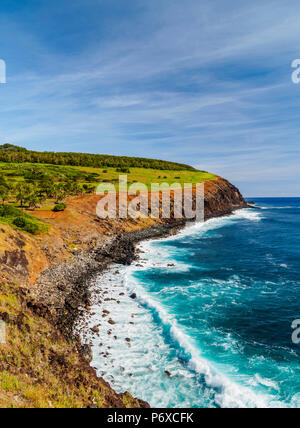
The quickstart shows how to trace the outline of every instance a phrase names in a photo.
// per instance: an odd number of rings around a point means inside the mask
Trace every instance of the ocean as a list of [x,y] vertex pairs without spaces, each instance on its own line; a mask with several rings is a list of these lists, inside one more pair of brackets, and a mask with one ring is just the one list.
[[[92,313],[82,334],[84,341],[92,343],[94,357],[92,365],[118,392],[128,391],[140,398],[149,402],[152,407],[210,407],[300,407],[300,345],[293,344],[291,323],[300,316],[300,198],[261,198],[253,200],[261,209],[242,209],[228,217],[212,219],[205,223],[188,226],[177,235],[164,239],[140,243],[140,259],[129,267],[115,265],[111,270],[99,276],[93,284],[94,298]],[[91,334],[90,327],[100,324],[100,335]],[[132,293],[136,293],[136,299],[129,298]],[[102,313],[105,307],[109,314]]]

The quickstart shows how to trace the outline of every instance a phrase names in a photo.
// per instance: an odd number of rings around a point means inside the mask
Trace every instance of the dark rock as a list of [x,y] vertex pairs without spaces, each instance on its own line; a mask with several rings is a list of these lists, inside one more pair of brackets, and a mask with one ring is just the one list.
[[92,347],[90,345],[86,344],[85,344],[81,346],[81,353],[90,365],[91,361],[92,363],[93,358]]

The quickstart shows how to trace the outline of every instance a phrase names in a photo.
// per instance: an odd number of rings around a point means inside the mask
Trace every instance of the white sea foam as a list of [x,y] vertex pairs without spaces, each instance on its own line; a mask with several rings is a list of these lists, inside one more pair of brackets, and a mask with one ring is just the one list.
[[[216,364],[203,357],[199,348],[194,344],[192,339],[178,324],[158,300],[152,297],[135,278],[132,274],[137,270],[146,270],[152,267],[168,268],[176,249],[166,243],[196,234],[204,235],[207,231],[223,227],[227,223],[239,220],[260,221],[263,215],[253,210],[239,210],[229,217],[213,219],[206,222],[188,226],[175,236],[161,239],[167,244],[163,246],[152,245],[154,241],[143,242],[138,247],[145,252],[137,263],[128,268],[118,268],[121,274],[108,276],[104,279],[98,278],[103,292],[103,285],[110,281],[114,286],[106,287],[109,297],[114,299],[104,304],[116,322],[116,326],[108,326],[107,321],[102,319],[103,304],[95,303],[92,310],[95,314],[88,322],[88,334],[85,328],[84,339],[93,343],[94,358],[93,365],[98,369],[98,373],[111,383],[118,392],[127,390],[150,402],[151,406],[164,407],[189,407],[197,405],[228,407],[272,407],[272,397],[261,392],[255,392],[244,384],[225,375]],[[89,329],[100,320],[104,326],[101,338],[94,338]],[[185,357],[185,367],[181,366],[178,358],[170,357],[173,348]],[[110,357],[105,359],[98,351],[100,341],[103,342],[103,347],[109,350]],[[170,271],[188,269],[186,264],[176,262]],[[172,381],[165,384],[165,368],[172,372]],[[206,389],[200,391],[198,375],[205,380]],[[127,322],[131,312],[135,314],[135,326]],[[194,391],[191,397],[191,385],[194,381],[194,390],[199,389],[198,403]],[[265,387],[274,387],[264,384],[268,381],[255,379],[256,384]],[[115,361],[124,362],[124,373]],[[127,292],[124,297],[119,297],[120,291],[125,288]],[[133,300],[128,297],[132,292],[136,293],[137,299]],[[131,344],[125,343],[124,337],[132,337]],[[166,335],[171,339],[172,346],[167,344]],[[111,331],[110,335],[106,334],[108,327]],[[156,388],[152,396],[151,388]],[[180,402],[178,396],[181,392]],[[118,336],[118,341],[113,338]],[[144,387],[146,382],[148,387]]]
[[[175,235],[165,238],[166,237],[153,240],[145,241],[139,244],[139,248],[146,253],[152,250],[152,243],[161,242],[168,243],[177,240],[182,240],[182,238],[197,235],[201,236],[211,230],[215,230],[223,227],[227,224],[239,220],[260,221],[263,217],[261,213],[252,209],[242,209],[235,211],[232,215],[225,217],[213,218],[203,222],[188,224]],[[158,251],[156,247],[156,253],[151,253],[151,259],[158,263],[162,260],[170,260],[170,256],[172,255],[170,247],[164,248],[160,247]],[[173,253],[175,254],[177,250],[173,249]],[[149,263],[149,258],[147,258],[147,262]]]
[[216,369],[213,364],[201,356],[201,351],[191,342],[191,338],[182,331],[177,322],[173,317],[169,315],[165,308],[157,301],[150,296],[139,284],[132,279],[128,282],[128,273],[127,271],[124,284],[129,293],[135,292],[138,300],[142,305],[152,310],[172,339],[173,343],[183,351],[187,360],[187,368],[192,371],[204,376],[205,382],[207,387],[213,390],[215,404],[221,407],[225,407],[246,408],[246,407],[259,408],[270,406],[270,396],[255,393],[250,389],[232,381]]
[[269,379],[264,379],[259,376],[259,374],[256,374],[255,376],[255,380],[256,380],[258,384],[260,384],[269,388],[271,388],[277,391],[280,391],[278,384],[276,382]]
[[[177,358],[172,357],[173,349],[165,340],[162,327],[153,321],[152,311],[148,309],[129,297],[130,293],[124,289],[125,267],[117,266],[110,271],[101,275],[94,286],[94,303],[92,307],[90,317],[86,317],[82,324],[83,328],[81,333],[82,341],[93,345],[93,359],[92,366],[96,368],[99,375],[112,384],[117,392],[129,391],[134,395],[146,400],[154,407],[189,407],[196,404],[200,406],[211,406],[209,397],[201,389],[201,385],[197,384],[195,374],[185,369]],[[100,324],[100,336],[92,334],[91,330],[94,326]],[[98,295],[99,290],[110,300],[104,303],[103,297]],[[102,314],[104,309],[111,313],[103,319]],[[115,325],[109,325],[109,317],[113,318]],[[172,373],[171,379],[166,375],[165,369]],[[127,343],[124,338],[130,338],[131,342]],[[125,292],[124,296],[119,295]]]
[[259,221],[263,218],[261,212],[251,209],[241,209],[243,210],[238,210],[232,215],[237,219],[245,219],[251,221]]

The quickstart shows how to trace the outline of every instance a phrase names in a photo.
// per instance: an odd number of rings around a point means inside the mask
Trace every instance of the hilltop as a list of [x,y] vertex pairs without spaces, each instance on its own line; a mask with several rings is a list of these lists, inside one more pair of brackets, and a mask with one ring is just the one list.
[[164,170],[171,170],[176,171],[187,170],[191,171],[196,169],[188,165],[161,160],[152,159],[137,157],[132,157],[105,155],[100,154],[53,152],[45,152],[33,151],[20,147],[9,144],[0,145],[0,161],[14,163],[33,163],[59,165],[79,166],[101,168],[107,167],[120,168],[146,168]]
[[27,150],[25,148],[10,144],[7,143],[7,144],[0,145],[0,152],[26,152]]

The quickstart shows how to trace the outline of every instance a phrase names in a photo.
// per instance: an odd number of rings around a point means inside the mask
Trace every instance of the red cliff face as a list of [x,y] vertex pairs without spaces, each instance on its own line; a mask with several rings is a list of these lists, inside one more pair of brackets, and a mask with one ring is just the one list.
[[222,178],[218,178],[218,180],[206,182],[205,185],[205,219],[207,219],[224,215],[227,215],[233,212],[234,210],[247,207],[247,204],[239,190],[233,185],[228,181]]

